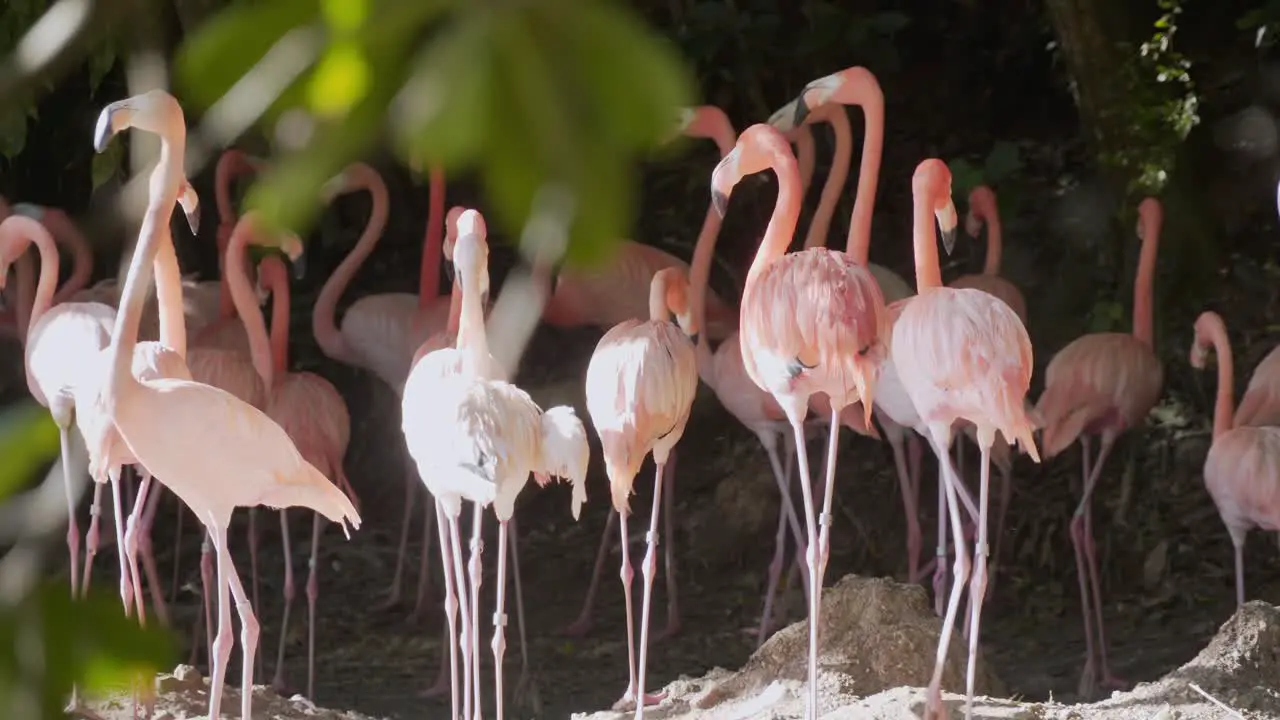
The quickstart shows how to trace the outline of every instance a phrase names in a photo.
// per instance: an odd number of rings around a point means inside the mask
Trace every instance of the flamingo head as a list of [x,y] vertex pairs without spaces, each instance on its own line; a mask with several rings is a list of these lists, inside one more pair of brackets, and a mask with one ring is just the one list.
[[[794,101],[781,109],[770,118],[770,123],[784,133],[805,123],[810,113],[818,108],[831,103],[846,105],[854,104],[866,107],[872,105],[883,107],[883,93],[874,75],[864,67],[854,66],[812,81],[805,86]],[[790,115],[789,121],[785,116]]]
[[667,317],[669,312],[674,317],[681,330],[696,343],[698,338],[700,328],[692,308],[690,283],[686,274],[680,267],[666,267],[655,273],[651,282],[651,318],[657,319]]
[[694,138],[712,139],[724,151],[733,146],[736,138],[731,122],[723,110],[717,106],[708,104],[693,107],[681,108],[676,128],[676,134]]
[[25,213],[39,207],[21,203],[14,206],[14,213],[0,223],[0,290],[5,289],[9,269],[28,248],[33,237],[39,235],[49,236],[48,232],[37,218]]
[[758,123],[746,129],[739,137],[734,149],[725,155],[713,170],[711,186],[713,206],[722,217],[727,209],[728,199],[737,183],[745,176],[761,172],[767,168],[789,161],[794,171],[795,161],[788,141],[776,128],[764,123]]
[[194,188],[188,180],[184,178],[179,188],[178,203],[182,208],[192,235],[198,235],[201,217],[200,212],[199,198]]
[[453,225],[456,229],[456,235],[452,245],[452,259],[456,272],[454,282],[462,285],[464,291],[470,290],[479,294],[482,299],[482,303],[486,304],[489,290],[488,255],[485,224],[479,212],[473,209],[467,209],[460,212]]
[[114,135],[127,128],[135,128],[158,134],[167,134],[177,126],[185,127],[182,110],[175,98],[164,90],[154,89],[149,91],[108,104],[100,113],[95,129],[94,144],[96,152],[103,152]]
[[944,248],[948,255],[954,250],[958,218],[952,198],[951,189],[952,175],[947,165],[937,158],[928,158],[918,165],[912,180],[913,195],[917,202],[925,202],[934,213],[940,228]]
[[993,216],[996,211],[996,200],[994,192],[987,185],[978,185],[970,191],[968,202],[968,209],[965,220],[965,232],[971,237],[978,237],[986,218]]
[[1196,370],[1204,370],[1208,364],[1208,350],[1213,347],[1214,337],[1220,333],[1224,338],[1226,334],[1225,324],[1219,315],[1212,311],[1205,311],[1197,319],[1194,326],[1194,337],[1190,352],[1189,362]]

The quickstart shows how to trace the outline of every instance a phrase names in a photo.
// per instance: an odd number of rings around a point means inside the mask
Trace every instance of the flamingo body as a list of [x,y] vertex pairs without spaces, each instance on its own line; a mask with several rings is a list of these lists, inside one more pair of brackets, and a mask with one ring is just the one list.
[[1270,351],[1256,367],[1251,377],[1245,392],[1236,411],[1233,425],[1237,427],[1248,426],[1280,426],[1280,346]]

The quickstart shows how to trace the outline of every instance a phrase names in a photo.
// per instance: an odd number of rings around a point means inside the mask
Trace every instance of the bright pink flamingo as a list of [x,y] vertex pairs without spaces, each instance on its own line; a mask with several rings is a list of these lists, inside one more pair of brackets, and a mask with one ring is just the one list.
[[[270,338],[244,265],[250,230],[233,234],[227,245],[226,265],[229,288],[257,355],[268,354],[273,362],[264,381],[269,388],[267,415],[283,428],[305,459],[324,474],[356,504],[355,494],[344,473],[343,460],[350,438],[350,416],[345,402],[331,383],[318,375],[307,372],[290,372],[288,368],[289,286],[288,272],[278,255],[269,255],[258,264],[259,281],[273,298]],[[317,514],[313,522],[310,562],[306,591],[308,607],[308,652],[307,697],[314,699],[315,606],[318,595],[317,558],[321,524]],[[273,687],[284,690],[284,651],[294,593],[292,559],[286,509],[281,511],[281,525],[285,557],[284,612]],[[300,254],[301,241],[291,236],[288,241],[296,250],[289,254]]]
[[960,420],[975,423],[982,458],[976,544],[970,599],[966,718],[971,718],[981,610],[986,586],[987,511],[989,492],[990,451],[996,431],[1017,440],[1035,460],[1039,460],[1032,435],[1034,428],[1024,403],[1033,368],[1032,348],[1027,332],[1015,313],[1002,301],[983,291],[942,287],[933,217],[942,225],[944,245],[949,251],[953,247],[956,215],[951,196],[951,175],[944,162],[929,158],[919,165],[912,180],[914,203],[914,245],[918,295],[894,304],[891,355],[898,374],[925,427],[942,468],[955,552],[955,584],[951,590],[927,700],[926,717],[945,717],[940,685],[963,585],[969,574],[969,561],[962,536],[957,488],[962,484],[948,456],[953,424]]
[[[1080,438],[1082,449],[1083,497],[1072,518],[1070,530],[1076,556],[1086,639],[1086,660],[1079,687],[1080,696],[1092,696],[1099,682],[1108,686],[1122,686],[1125,682],[1109,673],[1096,556],[1091,527],[1091,496],[1113,444],[1122,432],[1141,423],[1159,398],[1163,376],[1161,364],[1153,349],[1152,293],[1162,213],[1158,199],[1146,198],[1139,206],[1139,234],[1142,244],[1134,287],[1133,333],[1095,333],[1081,336],[1054,355],[1046,371],[1045,389],[1035,408],[1043,421],[1042,449],[1046,458],[1052,458]],[[1090,458],[1090,437],[1101,435],[1098,457]],[[1097,620],[1096,648],[1092,621]],[[1094,610],[1090,611],[1091,594]]]
[[[619,516],[622,561],[621,575],[625,600],[630,674],[627,689],[617,706],[628,709],[634,703],[636,719],[642,718],[645,705],[659,702],[662,697],[644,694],[652,582],[656,569],[656,548],[666,461],[685,430],[698,382],[697,355],[690,337],[698,334],[689,297],[688,278],[679,268],[663,268],[651,280],[650,321],[629,320],[615,326],[603,336],[592,355],[586,374],[586,400],[588,412],[600,440],[610,483],[613,507]],[[641,464],[652,451],[655,467],[653,504],[642,571],[644,582],[638,673],[637,668],[631,590],[633,574],[629,556],[627,523],[630,495]]]
[[[677,132],[692,138],[709,139],[715,142],[722,157],[733,149],[736,138],[732,125],[723,110],[712,104],[682,109]],[[666,541],[664,545],[664,561],[667,589],[667,625],[654,639],[659,641],[677,633],[680,627],[674,556],[674,539],[672,502],[673,490],[670,484],[674,475],[673,471],[667,475],[665,518]],[[589,632],[593,624],[594,605],[607,554],[611,546],[617,511],[610,510],[597,552],[588,589],[578,616],[563,632],[568,636],[582,636]],[[704,268],[686,276],[686,283],[702,274],[702,283],[708,282],[714,251],[714,237],[718,232],[721,219],[709,210],[695,249],[694,262],[696,267],[701,250]],[[724,324],[726,317],[732,322],[732,308],[710,295],[711,306],[706,312],[720,312],[716,320],[706,320],[712,324]],[[571,279],[563,291],[558,283],[552,302],[558,303],[581,288],[580,282],[584,276],[578,276],[577,280]],[[721,352],[731,352],[728,346],[737,347],[737,330],[730,329],[725,340],[721,347]],[[615,261],[619,265],[603,272],[611,273],[632,261],[622,258]],[[630,298],[623,293],[613,299],[633,306]],[[655,267],[644,271],[649,273],[647,283],[661,268]],[[560,317],[561,309],[552,308],[552,318]],[[623,253],[632,253],[628,248],[635,243],[624,244]],[[710,291],[704,285],[701,289],[704,299]],[[699,334],[702,339],[716,333],[708,332]],[[712,238],[711,243],[704,241],[709,232]],[[683,264],[665,266],[679,269]],[[561,274],[559,282],[564,283],[565,274]],[[621,320],[608,323],[611,327]],[[674,465],[674,455],[668,460]],[[709,327],[705,323],[697,327]],[[634,270],[640,265],[631,265]]]
[[1224,323],[1216,312],[1203,312],[1195,322],[1195,335],[1190,354],[1190,363],[1197,369],[1204,369],[1208,347],[1212,346],[1217,354],[1218,386],[1213,423],[1213,442],[1205,461],[1204,474],[1205,484],[1231,537],[1234,550],[1237,601],[1239,606],[1245,603],[1243,550],[1247,532],[1254,528],[1273,531],[1280,530],[1280,428],[1265,426],[1243,426],[1232,422],[1233,384],[1232,352]]
[[[101,153],[112,136],[127,126],[161,134],[161,158],[151,176],[151,197],[124,288],[121,312],[116,316],[108,350],[109,376],[98,403],[137,458],[200,516],[212,536],[218,552],[219,628],[214,648],[209,717],[220,717],[221,694],[232,641],[228,587],[234,597],[242,626],[242,717],[251,717],[253,659],[259,626],[232,563],[227,544],[227,528],[234,507],[262,504],[278,507],[303,506],[317,510],[336,522],[359,527],[359,516],[347,497],[301,456],[284,431],[262,412],[224,391],[192,381],[165,379],[140,382],[129,372],[153,260],[168,238],[167,219],[176,198],[181,172],[182,144],[171,141],[184,126],[181,109],[172,97],[162,91],[152,91],[107,105],[101,113],[95,133],[95,149]],[[106,448],[97,448],[106,457]]]
[[867,269],[842,252],[816,248],[786,255],[799,211],[798,174],[795,159],[784,137],[768,124],[756,124],[742,133],[734,150],[717,165],[712,177],[713,201],[719,214],[727,208],[728,196],[741,177],[772,167],[779,178],[779,196],[760,248],[748,272],[741,313],[742,352],[746,371],[756,384],[774,396],[790,422],[798,450],[804,447],[803,424],[810,396],[820,392],[829,395],[832,409],[821,536],[817,532],[808,463],[805,452],[798,452],[806,516],[809,580],[809,693],[806,716],[817,716],[817,623],[819,619],[822,574],[827,553],[839,410],[860,399],[870,409],[878,365],[885,352],[883,338],[887,329],[882,292]]

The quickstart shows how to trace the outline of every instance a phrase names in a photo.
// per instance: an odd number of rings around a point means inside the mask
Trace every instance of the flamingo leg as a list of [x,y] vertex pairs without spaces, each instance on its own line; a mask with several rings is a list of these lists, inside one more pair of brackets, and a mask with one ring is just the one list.
[[132,560],[140,552],[142,557],[143,569],[155,612],[161,624],[167,627],[170,623],[167,605],[158,578],[158,571],[154,555],[151,532],[155,515],[158,509],[160,499],[164,496],[163,486],[159,484],[151,486],[151,474],[142,468],[139,472],[141,477],[138,499],[140,505],[145,494],[147,499],[145,508],[138,522],[137,545],[128,548]]
[[[664,476],[665,463],[656,463],[653,503],[647,540],[647,547],[642,566],[642,574],[644,585],[642,600],[642,607],[637,686],[642,693],[646,679],[647,652],[649,633],[649,616],[651,608],[653,578],[656,572],[656,547],[659,541],[658,530],[659,514],[662,508],[661,503],[665,481]],[[635,720],[643,720],[645,703],[638,702],[635,709]]]
[[[663,507],[665,539],[663,559],[667,592],[667,625],[655,638],[655,642],[666,640],[678,633],[681,626],[679,617],[676,572],[676,563],[674,549],[674,509],[673,505],[676,453],[673,449],[668,458],[663,480],[666,485],[663,496]],[[645,647],[642,643],[641,654],[645,653]],[[643,678],[643,662],[640,674]],[[646,611],[646,622],[648,616]]]
[[259,639],[260,627],[252,606],[233,564],[226,542],[226,530],[220,527],[221,540],[219,547],[219,575],[224,574],[222,569],[225,564],[226,582],[229,586],[241,625],[241,633],[240,637],[242,653],[241,674],[241,717],[246,720],[252,717],[253,674],[255,666],[255,657]]
[[288,513],[286,509],[280,509],[280,521],[282,537],[285,575],[283,593],[284,604],[282,621],[274,676],[271,684],[272,688],[281,693],[285,692],[284,667],[285,648],[289,631],[292,607],[295,597],[295,592],[291,544],[288,520]]
[[[78,598],[80,594],[79,587],[79,560],[80,542],[79,527],[76,518],[76,499],[73,489],[71,478],[70,438],[69,427],[59,427],[60,443],[61,465],[63,469],[68,515],[68,524],[67,542],[70,558],[70,570],[71,594],[73,598]],[[73,705],[75,700],[73,691]]]
[[[809,636],[808,689],[806,704],[806,718],[817,718],[817,622],[819,610],[817,606],[822,588],[817,583],[819,576],[817,570],[817,536],[811,474],[809,468],[802,419],[793,417],[791,421],[794,433],[800,470],[800,479],[804,505],[806,524],[806,553],[809,614],[808,623]],[[838,432],[838,421],[832,428],[832,432]]]
[[629,668],[629,680],[627,689],[622,698],[614,704],[614,710],[625,711],[631,709],[636,703],[655,704],[662,701],[662,696],[645,694],[638,687],[636,659],[634,613],[632,597],[632,582],[634,575],[629,556],[629,548],[627,524],[627,513],[618,512],[622,561],[621,560],[620,578],[623,584],[626,621]]
[[248,514],[249,518],[247,536],[250,557],[251,577],[251,584],[253,603],[255,607],[260,607],[258,571],[257,541],[258,535],[256,528],[257,507],[251,507]]
[[949,517],[955,550],[954,583],[951,587],[936,656],[934,672],[928,689],[925,716],[926,720],[940,719],[947,716],[941,699],[941,682],[961,596],[970,571],[970,563],[963,538],[956,486],[959,482],[951,464],[944,433],[948,428],[932,431],[934,451],[939,460],[942,474],[941,481],[945,491],[945,510]]
[[995,580],[1000,567],[1002,543],[1008,509],[1011,501],[1012,493],[1012,468],[1000,468],[1000,493],[997,513],[996,530],[993,550],[991,556],[992,560],[988,581],[988,592],[994,593]]
[[[606,525],[602,533],[593,568],[592,575],[582,607],[577,618],[563,630],[563,634],[572,637],[581,637],[586,635],[593,625],[593,614],[594,604],[609,547],[609,538],[618,515],[614,509],[609,508]],[[625,546],[628,540],[624,532],[622,541]]]
[[458,665],[457,614],[459,606],[458,596],[455,591],[455,577],[449,526],[442,507],[438,502],[431,502],[435,509],[437,530],[440,545],[445,595],[444,604],[447,637],[441,640],[442,648],[446,649],[448,654],[449,688],[451,704],[451,720],[458,720],[459,699],[458,690]]
[[[1124,686],[1124,681],[1112,675],[1108,667],[1104,628],[1102,619],[1100,586],[1097,567],[1096,550],[1092,537],[1091,516],[1091,497],[1107,458],[1114,445],[1115,438],[1109,434],[1103,434],[1097,457],[1088,467],[1082,498],[1071,521],[1071,533],[1077,556],[1077,570],[1081,577],[1082,602],[1085,619],[1087,657],[1079,688],[1082,695],[1091,695],[1096,691],[1098,681],[1107,686]],[[1096,623],[1097,647],[1095,652],[1090,625]]]
[[508,521],[499,520],[497,560],[498,564],[496,581],[497,589],[496,604],[493,617],[494,631],[491,643],[494,658],[495,690],[495,710],[497,720],[502,720],[504,715],[503,660],[505,653],[505,627],[507,620],[505,609]]
[[791,493],[791,480],[794,463],[793,441],[790,436],[786,436],[786,462],[785,471],[777,451],[777,435],[770,431],[760,431],[758,436],[768,455],[771,467],[781,494],[779,510],[779,525],[775,542],[775,553],[768,570],[768,578],[761,621],[757,630],[757,646],[761,645],[767,637],[773,618],[773,606],[785,559],[786,532],[788,523],[794,535],[798,549],[804,543]]
[[218,611],[218,627],[211,654],[210,693],[209,718],[220,718],[220,708],[228,662],[233,643],[228,577],[230,561],[229,553],[225,555],[221,547],[225,546],[226,532],[224,528],[210,528],[210,534],[216,533],[219,539],[213,540],[207,534],[205,544],[217,544],[217,578],[216,587]]
[[907,530],[907,556],[908,566],[907,577],[909,582],[914,583],[918,581],[921,549],[922,545],[922,532],[920,524],[916,490],[912,487],[904,444],[906,439],[903,430],[899,427],[890,432],[886,427],[885,434],[892,450],[895,466],[899,481]]
[[470,554],[468,570],[470,582],[471,624],[471,632],[469,638],[472,652],[471,659],[473,666],[474,720],[482,720],[481,692],[479,652],[479,599],[482,582],[482,564],[483,542],[481,534],[483,521],[483,507],[477,503],[473,503],[472,536],[470,544]]
[[451,566],[455,574],[455,587],[459,596],[458,605],[460,612],[460,624],[462,629],[458,642],[460,648],[463,671],[462,693],[464,710],[463,715],[464,720],[472,720],[472,676],[473,672],[471,635],[473,631],[470,619],[471,615],[467,597],[465,573],[461,550],[461,537],[457,517],[446,513],[451,536],[449,544],[452,556]]
[[948,555],[948,545],[947,536],[948,528],[947,483],[943,461],[939,457],[938,480],[937,541],[933,581],[935,612],[940,618],[946,613],[943,599],[947,594],[948,571],[946,564],[946,559]]
[[307,697],[314,701],[314,674],[315,634],[316,624],[315,615],[318,596],[318,545],[322,529],[320,516],[317,512],[313,517],[313,521],[309,567],[309,575],[305,591],[308,603],[308,654]]
[[[210,589],[213,585],[213,572],[214,556],[213,540],[211,534],[206,531],[202,540],[201,557],[201,576],[206,636],[206,656],[211,663],[213,656],[214,630]],[[217,716],[211,714],[211,718]]]
[[185,511],[185,505],[175,496],[176,505],[175,534],[174,540],[175,548],[169,598],[170,602],[176,602],[179,587],[180,567],[183,531]]
[[430,594],[430,570],[429,563],[432,527],[434,523],[434,511],[429,503],[424,503],[423,512],[423,529],[418,580],[415,603],[412,615],[415,619],[423,618],[427,613],[428,598]]
[[[95,481],[93,498],[90,510],[91,519],[86,535],[83,574],[80,584],[80,593],[82,598],[87,593],[90,581],[93,560],[99,547],[99,523],[101,512],[101,497],[103,485]],[[119,472],[119,467],[109,472]]]
[[787,522],[784,508],[779,507],[778,522],[775,538],[775,550],[768,569],[767,583],[761,618],[757,628],[757,647],[762,646],[770,629],[773,604],[779,582],[784,561],[787,535]]
[[[400,601],[404,567],[404,557],[407,551],[407,546],[413,509],[417,496],[416,488],[420,485],[416,482],[417,474],[417,469],[411,457],[406,453],[404,457],[406,470],[405,487],[404,513],[402,518],[401,529],[392,581],[387,593],[387,599],[379,608],[385,609],[395,606]],[[428,551],[424,546],[423,553]]]
[[1231,531],[1233,543],[1236,579],[1236,590],[1238,607],[1243,606],[1245,599],[1244,574],[1244,564],[1243,555],[1245,533],[1238,533],[1239,537],[1236,537],[1237,531]]
[[966,682],[966,718],[971,717],[976,680],[976,665],[981,615],[987,587],[988,526],[987,522],[990,476],[990,441],[983,442],[981,438],[983,430],[979,429],[980,439],[979,444],[981,459],[979,502],[980,511],[977,530],[977,537],[974,554],[974,568],[970,582],[969,599],[970,619],[968,636],[969,648]]
[[[137,578],[128,574],[128,558],[122,529],[124,525],[122,501],[119,476],[122,469],[118,467],[108,472],[112,493],[112,507],[120,569],[120,593],[126,617],[130,616],[132,601],[134,596],[132,581]],[[138,716],[138,687],[131,681],[131,694],[132,714],[135,720]],[[142,598],[139,592],[136,597]]]
[[514,693],[516,698],[521,697],[523,689],[528,688],[532,713],[536,717],[543,715],[540,697],[536,682],[530,675],[528,657],[528,644],[526,630],[521,575],[518,548],[518,528],[514,516],[509,521],[509,532],[508,541],[513,573],[515,577],[515,589],[518,635],[520,643],[521,663],[521,674]]
[[[150,503],[150,475],[142,473],[133,509],[128,518],[123,540],[122,558],[126,558],[131,582],[131,595],[136,599],[140,624],[145,627],[146,623],[146,614],[141,585],[141,577],[137,560],[138,550],[138,534],[147,510],[154,506]],[[153,591],[157,589],[154,584],[154,578],[149,576],[148,583]]]

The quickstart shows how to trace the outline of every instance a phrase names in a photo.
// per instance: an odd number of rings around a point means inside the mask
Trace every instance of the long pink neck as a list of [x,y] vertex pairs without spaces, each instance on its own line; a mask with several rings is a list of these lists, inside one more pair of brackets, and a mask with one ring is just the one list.
[[[253,232],[256,219],[254,213],[246,213],[236,224],[229,240],[226,255],[226,280],[236,309],[244,325],[249,343],[251,360],[255,369],[268,389],[273,386],[275,368],[272,361],[272,348],[261,309],[244,266],[248,243]],[[273,303],[279,303],[279,296],[275,296]]]
[[913,202],[913,241],[915,268],[917,279],[917,293],[923,293],[928,289],[941,287],[942,283],[937,246],[934,214],[930,206],[930,198],[921,193],[916,193]]
[[[23,330],[24,340],[52,306],[52,298],[57,285],[59,266],[59,259],[57,249],[53,239],[47,230],[39,221],[20,215],[13,215],[4,221],[7,226],[31,243],[35,243],[40,259],[40,272],[27,326]],[[28,387],[35,398],[43,397],[40,393],[28,362],[27,367],[27,377]],[[26,254],[24,245],[19,252],[20,257]]]
[[[469,277],[463,282],[457,338],[457,349],[464,352],[472,364],[473,369],[478,370],[487,366],[490,355],[484,323],[483,300],[480,293],[472,289],[477,286],[478,278]],[[472,272],[477,275],[481,272],[487,272],[487,268]]]
[[800,194],[801,198],[805,197],[811,185],[816,165],[816,151],[811,126],[806,124],[794,129],[788,135],[788,139],[795,144],[795,155],[797,159],[800,182]]
[[668,306],[667,298],[669,279],[669,273],[656,274],[650,284],[649,311],[649,320],[665,322],[671,320],[671,313]]
[[446,326],[447,333],[456,338],[460,328],[463,292],[460,283],[454,282],[450,294],[450,298],[449,313]]
[[774,149],[771,165],[778,177],[779,189],[776,202],[759,249],[750,267],[746,283],[749,287],[758,275],[771,263],[782,257],[787,251],[795,232],[801,201],[798,170],[795,158],[786,144]]
[[1142,244],[1135,278],[1133,308],[1133,336],[1149,347],[1154,348],[1153,295],[1153,289],[1159,240],[1161,229],[1161,220],[1157,217],[1145,223]]
[[1233,356],[1229,340],[1224,326],[1220,319],[1210,327],[1210,339],[1214,345],[1218,368],[1218,386],[1215,404],[1213,427],[1213,438],[1216,439],[1232,429],[1234,413]]
[[996,276],[1000,275],[1002,260],[1002,226],[998,211],[993,211],[986,215],[987,240],[986,257],[984,263],[983,275]]
[[215,198],[219,219],[216,241],[220,275],[219,286],[219,316],[223,318],[232,317],[237,312],[229,289],[225,264],[227,245],[237,219],[234,205],[231,196],[231,187],[235,177],[255,172],[260,168],[241,151],[232,147],[221,154],[215,169]]
[[444,238],[445,190],[445,175],[442,167],[431,167],[429,179],[429,203],[423,253],[420,269],[419,294],[419,311],[424,310],[438,299],[440,290],[440,275],[442,259],[442,246]]
[[53,235],[55,241],[67,249],[71,256],[72,270],[67,280],[58,288],[53,297],[54,304],[66,301],[73,295],[85,288],[91,279],[93,270],[93,259],[92,252],[87,240],[73,221],[61,210],[54,208],[45,208],[42,220]]
[[852,147],[852,131],[848,116],[841,104],[828,103],[811,112],[809,123],[828,122],[832,125],[834,137],[834,147],[831,167],[822,189],[818,205],[811,221],[804,245],[806,249],[813,247],[825,246],[833,215],[845,186],[851,161]]
[[272,316],[270,328],[270,341],[275,377],[283,377],[288,371],[289,354],[288,353],[291,298],[288,273],[281,259],[275,255],[268,255],[260,264],[259,270],[262,282],[272,296]]
[[35,273],[31,256],[25,252],[15,261],[14,269],[16,277],[14,290],[16,297],[13,309],[13,335],[21,342],[25,344],[26,335],[31,324],[30,320],[33,310],[35,294]]
[[884,126],[884,99],[879,87],[876,83],[861,103],[864,113],[864,138],[858,178],[858,185],[851,217],[846,249],[856,262],[864,266],[868,264],[872,219],[878,185],[878,176],[882,158]]
[[320,291],[313,309],[312,320],[313,334],[325,355],[340,362],[353,363],[358,360],[358,354],[349,345],[339,329],[336,320],[336,307],[341,296],[379,241],[386,225],[388,214],[388,195],[385,183],[373,169],[361,163],[349,167],[347,173],[356,174],[349,186],[368,188],[371,195],[371,210],[369,219],[362,234],[354,247],[333,272]]

